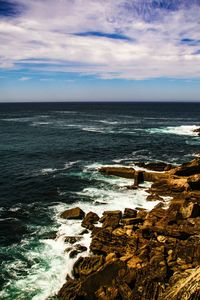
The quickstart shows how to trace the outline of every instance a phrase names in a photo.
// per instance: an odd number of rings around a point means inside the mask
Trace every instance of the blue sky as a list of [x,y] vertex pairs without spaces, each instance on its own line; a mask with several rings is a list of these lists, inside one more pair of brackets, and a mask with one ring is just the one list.
[[200,0],[58,0],[0,0],[0,102],[25,101],[158,101],[200,101]]

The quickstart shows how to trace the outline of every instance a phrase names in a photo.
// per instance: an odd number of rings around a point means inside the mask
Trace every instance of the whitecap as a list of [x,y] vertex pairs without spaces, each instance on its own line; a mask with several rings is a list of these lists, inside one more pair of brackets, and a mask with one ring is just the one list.
[[198,136],[198,133],[194,132],[194,130],[199,128],[199,126],[195,125],[182,125],[180,126],[171,126],[160,128],[155,128],[147,129],[148,132],[153,133],[166,133],[170,134],[183,135]]
[[58,169],[54,168],[45,168],[41,170],[42,175],[47,175],[47,174],[56,172]]

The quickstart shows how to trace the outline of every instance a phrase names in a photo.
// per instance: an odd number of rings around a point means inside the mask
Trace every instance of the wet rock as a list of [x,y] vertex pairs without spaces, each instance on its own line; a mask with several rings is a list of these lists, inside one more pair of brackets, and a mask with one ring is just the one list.
[[87,251],[87,247],[83,246],[79,244],[78,243],[75,247],[75,249],[74,249],[69,253],[69,257],[72,258],[74,258],[79,254],[83,252]]
[[69,209],[65,211],[62,213],[61,213],[60,217],[66,219],[78,219],[80,220],[84,218],[85,214],[79,207],[74,208],[70,209]]
[[50,231],[52,232],[47,232],[40,235],[40,238],[43,239],[56,239],[57,235],[57,231]]
[[99,217],[96,213],[92,212],[90,212],[86,214],[81,224],[82,226],[83,227],[84,227],[91,230],[93,229],[94,225],[95,224],[99,221]]
[[135,164],[140,167],[148,169],[154,171],[159,171],[157,172],[163,171],[167,171],[173,168],[174,167],[170,164],[165,163],[161,162],[157,162],[147,163],[142,162],[140,163]]
[[79,236],[66,236],[64,241],[67,243],[73,244],[81,240],[83,238]]

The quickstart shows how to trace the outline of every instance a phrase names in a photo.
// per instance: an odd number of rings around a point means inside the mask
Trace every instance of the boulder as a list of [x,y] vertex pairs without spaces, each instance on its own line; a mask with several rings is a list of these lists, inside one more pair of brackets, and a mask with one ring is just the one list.
[[75,207],[77,208],[74,208],[66,210],[62,213],[61,213],[60,217],[66,219],[76,219],[81,220],[83,219],[85,215],[84,211],[79,208],[80,207]]
[[86,214],[81,224],[83,228],[84,226],[87,229],[91,229],[89,230],[93,229],[95,222],[96,224],[99,220],[99,216],[96,213],[92,212],[90,212]]

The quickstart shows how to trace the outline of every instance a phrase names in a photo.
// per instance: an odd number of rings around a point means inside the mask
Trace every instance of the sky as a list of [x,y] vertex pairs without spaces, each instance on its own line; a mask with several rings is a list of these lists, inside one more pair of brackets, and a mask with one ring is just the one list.
[[0,102],[65,101],[200,101],[200,0],[39,0],[0,0]]

